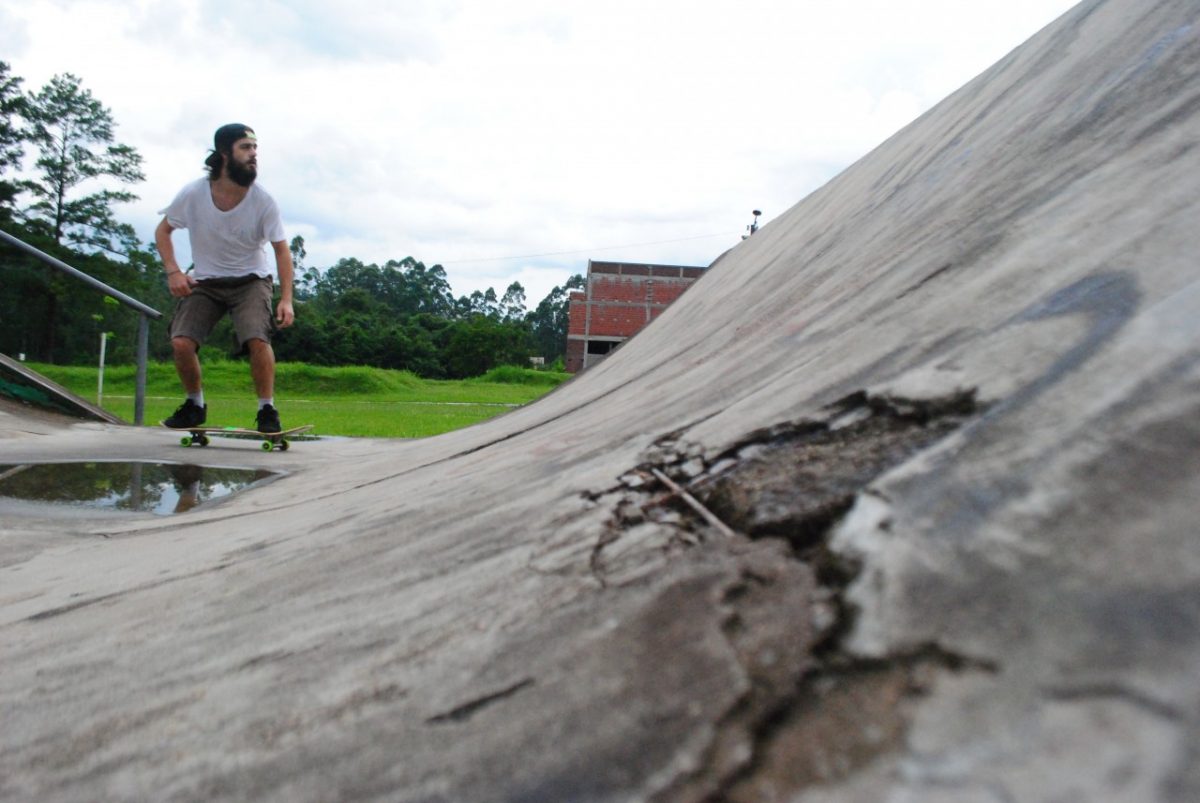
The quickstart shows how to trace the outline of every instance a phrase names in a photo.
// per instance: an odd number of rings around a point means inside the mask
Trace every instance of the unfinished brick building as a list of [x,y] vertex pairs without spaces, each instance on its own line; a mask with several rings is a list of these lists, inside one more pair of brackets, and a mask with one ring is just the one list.
[[589,261],[585,289],[570,293],[568,334],[565,363],[567,372],[576,373],[602,360],[621,343],[634,335],[667,307],[704,273],[705,268],[699,267]]

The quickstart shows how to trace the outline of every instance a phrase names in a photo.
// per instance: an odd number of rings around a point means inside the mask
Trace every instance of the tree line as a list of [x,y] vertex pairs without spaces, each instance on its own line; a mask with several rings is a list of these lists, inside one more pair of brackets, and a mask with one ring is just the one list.
[[[500,296],[491,288],[455,298],[442,265],[427,266],[411,256],[377,265],[346,257],[326,268],[308,266],[304,238],[296,237],[289,242],[296,269],[296,323],[274,339],[277,358],[326,365],[364,365],[408,370],[427,378],[461,378],[477,375],[501,364],[528,365],[532,356],[560,365],[565,351],[569,291],[584,286],[583,276],[575,275],[528,311],[523,286],[514,282]],[[0,60],[0,229],[162,312],[165,317],[151,323],[150,352],[153,359],[170,359],[166,328],[174,304],[154,245],[140,243],[132,226],[118,219],[117,205],[138,199],[129,188],[143,181],[142,157],[134,147],[116,142],[113,114],[71,73],[55,76],[37,92],[26,92],[8,64]],[[18,250],[0,243],[0,352],[63,365],[95,362],[100,332],[112,333],[108,351],[112,362],[133,360],[138,315]],[[204,352],[234,350],[232,329],[226,320],[213,334]]]

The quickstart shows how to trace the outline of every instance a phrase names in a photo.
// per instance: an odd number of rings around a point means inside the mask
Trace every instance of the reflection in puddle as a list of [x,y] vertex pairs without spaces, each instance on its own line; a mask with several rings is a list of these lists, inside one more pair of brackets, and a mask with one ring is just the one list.
[[199,504],[232,494],[277,474],[266,470],[207,467],[185,464],[134,462],[79,462],[12,465],[0,464],[0,497],[128,511],[146,511],[161,515],[185,512]]

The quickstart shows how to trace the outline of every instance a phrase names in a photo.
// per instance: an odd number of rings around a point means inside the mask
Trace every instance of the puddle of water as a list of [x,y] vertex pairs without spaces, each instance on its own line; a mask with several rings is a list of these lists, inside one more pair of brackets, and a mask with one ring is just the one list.
[[251,469],[219,468],[185,464],[137,462],[87,462],[26,464],[0,464],[0,497],[113,510],[151,512],[160,516],[185,512],[199,504],[229,495],[274,476],[277,472]]

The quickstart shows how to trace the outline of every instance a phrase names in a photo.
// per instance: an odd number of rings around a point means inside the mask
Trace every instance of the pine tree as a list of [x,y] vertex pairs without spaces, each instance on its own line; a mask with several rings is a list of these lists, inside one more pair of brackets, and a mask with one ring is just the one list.
[[143,181],[142,158],[134,148],[114,142],[114,124],[111,111],[98,101],[76,76],[68,73],[56,76],[40,91],[27,98],[27,116],[30,122],[30,140],[40,153],[35,163],[41,179],[27,181],[22,184],[37,200],[26,212],[32,218],[42,221],[55,241],[127,253],[138,245],[132,226],[117,222],[112,210],[113,204],[138,199],[130,191],[105,189],[76,196],[71,194],[87,181],[108,178],[127,184]]
[[19,121],[24,115],[26,102],[20,87],[22,79],[11,75],[9,64],[0,60],[0,222],[11,219],[12,204],[19,190],[19,184],[4,180],[3,176],[7,169],[18,167],[24,154],[23,146],[26,139],[26,133]]

